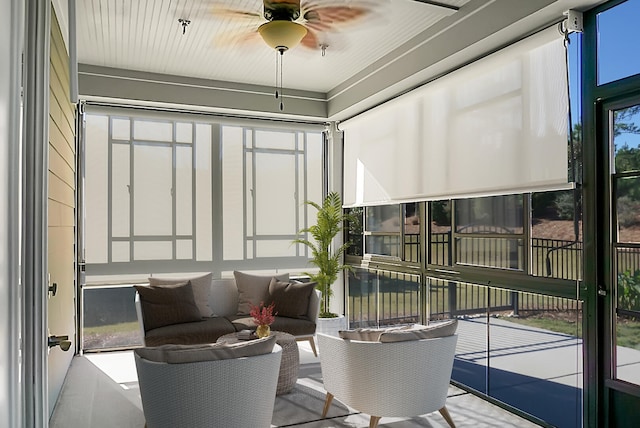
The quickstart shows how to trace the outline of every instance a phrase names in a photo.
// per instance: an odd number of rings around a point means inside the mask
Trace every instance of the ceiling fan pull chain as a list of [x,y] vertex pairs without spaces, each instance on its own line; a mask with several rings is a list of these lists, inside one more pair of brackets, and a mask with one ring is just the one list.
[[276,49],[276,66],[275,85],[275,98],[277,99],[279,98],[279,94],[278,87],[279,89],[278,80],[278,52]]
[[279,108],[280,106],[280,111],[283,111],[284,104],[283,103],[284,99],[283,88],[283,55],[284,51],[281,51],[280,54],[280,103]]

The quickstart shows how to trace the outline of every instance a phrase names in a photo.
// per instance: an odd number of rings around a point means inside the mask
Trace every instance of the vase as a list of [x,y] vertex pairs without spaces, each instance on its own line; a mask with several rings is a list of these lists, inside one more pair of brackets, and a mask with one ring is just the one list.
[[270,335],[270,326],[265,324],[261,325],[259,325],[256,330],[256,334],[258,338],[262,338],[267,337]]

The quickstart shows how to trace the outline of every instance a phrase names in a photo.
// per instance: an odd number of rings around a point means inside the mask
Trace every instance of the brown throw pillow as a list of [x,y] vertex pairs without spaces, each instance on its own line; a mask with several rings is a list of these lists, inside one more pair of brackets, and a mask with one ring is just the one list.
[[190,345],[179,345],[173,344],[163,345],[156,347],[150,347],[138,348],[134,350],[140,357],[150,361],[166,363],[187,363],[229,359],[266,354],[272,352],[276,341],[276,336],[270,336],[265,338],[231,344],[225,343],[217,343]]
[[234,276],[238,293],[238,306],[237,315],[249,315],[250,311],[251,305],[257,306],[261,303],[267,303],[269,296],[268,288],[272,277],[274,277],[281,281],[288,281],[290,277],[288,273],[278,275],[262,276],[248,274],[234,270]]
[[177,279],[175,278],[166,278],[150,277],[148,278],[150,286],[178,284],[190,281],[193,288],[194,300],[200,311],[202,317],[209,317],[214,316],[213,312],[209,306],[209,297],[212,284],[212,273],[208,273],[198,277]]
[[195,302],[191,282],[184,282],[179,284],[156,286],[146,286],[138,285],[134,286],[139,294],[145,331],[169,325],[198,321],[202,319],[200,312]]
[[316,283],[312,282],[305,283],[280,281],[276,278],[272,278],[268,289],[269,295],[268,304],[275,303],[274,311],[279,316],[301,319],[308,319],[308,314],[309,298],[315,287]]
[[405,330],[381,333],[380,337],[380,342],[395,342],[415,340],[426,339],[449,336],[455,334],[457,327],[457,319],[453,319],[442,322],[432,323],[426,326],[417,324],[412,328]]

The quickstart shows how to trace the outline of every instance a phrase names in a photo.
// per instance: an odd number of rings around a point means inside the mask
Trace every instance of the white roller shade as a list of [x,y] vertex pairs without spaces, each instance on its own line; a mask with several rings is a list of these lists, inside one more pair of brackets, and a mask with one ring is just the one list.
[[493,195],[568,188],[568,107],[566,57],[561,35],[554,26],[360,115],[339,125],[344,131],[344,206],[370,205],[411,201]]

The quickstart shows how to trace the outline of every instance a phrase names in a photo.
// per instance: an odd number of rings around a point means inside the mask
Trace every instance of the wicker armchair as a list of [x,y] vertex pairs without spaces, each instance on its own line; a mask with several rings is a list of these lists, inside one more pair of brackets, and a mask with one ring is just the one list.
[[147,360],[134,353],[144,414],[147,428],[211,428],[216,427],[227,428],[270,427],[272,419],[282,348],[276,344],[272,353],[248,357],[200,362],[175,364],[161,363]]
[[318,333],[317,335],[323,381],[327,394],[322,417],[325,417],[334,397],[346,405],[363,413],[371,415],[370,428],[375,428],[382,416],[405,417],[422,415],[438,410],[452,428],[455,426],[445,406],[452,369],[458,335],[435,338],[391,343],[369,342],[343,339]]

